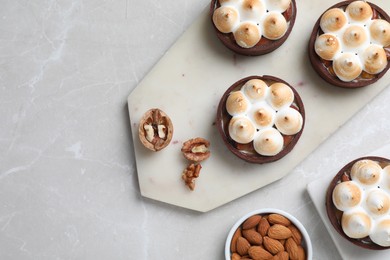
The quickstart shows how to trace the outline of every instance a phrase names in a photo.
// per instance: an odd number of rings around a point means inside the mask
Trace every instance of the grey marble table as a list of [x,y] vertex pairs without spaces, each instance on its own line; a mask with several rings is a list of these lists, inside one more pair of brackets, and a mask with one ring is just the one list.
[[321,170],[342,160],[347,161],[377,148],[390,138],[389,102],[390,88],[386,89],[360,111],[287,176],[281,180],[207,213],[199,213],[143,198],[139,190],[126,99],[129,94],[175,41],[197,17],[209,2],[205,0],[162,1],[146,0],[109,1],[105,0],[49,0],[45,1],[1,0],[0,5],[0,204],[0,259],[223,259],[223,247],[228,230],[239,217],[256,208],[276,206],[296,216],[307,228],[313,243],[314,259],[340,259],[339,255],[306,190],[306,184],[321,177]]

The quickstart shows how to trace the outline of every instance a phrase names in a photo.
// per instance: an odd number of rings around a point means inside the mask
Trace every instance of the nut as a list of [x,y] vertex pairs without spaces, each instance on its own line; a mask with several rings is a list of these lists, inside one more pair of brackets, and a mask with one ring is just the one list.
[[283,216],[279,214],[274,213],[269,215],[268,218],[269,223],[276,224],[280,224],[285,226],[289,226],[291,224],[290,220]]
[[280,252],[274,256],[275,259],[280,260],[289,260],[289,254],[285,251],[281,251],[283,252]]
[[289,254],[290,259],[294,260],[298,260],[299,258],[298,246],[294,240],[293,238],[288,238],[285,244],[286,250]]
[[292,236],[291,230],[284,226],[279,224],[275,224],[271,226],[268,231],[268,235],[270,238],[279,239],[286,239]]
[[261,245],[263,243],[263,239],[261,235],[259,233],[252,229],[245,229],[247,230],[243,230],[242,233],[243,237],[246,238],[251,245]]
[[185,158],[193,162],[200,162],[205,160],[210,157],[210,149],[209,151],[210,142],[207,140],[203,138],[198,137],[198,138],[191,139],[183,143],[182,149],[181,150]]
[[199,178],[201,168],[202,168],[200,164],[196,164],[192,163],[188,165],[186,169],[185,168],[182,174],[182,178],[187,186],[193,191],[195,188],[195,180],[198,176]]
[[270,238],[267,236],[266,235],[263,239],[263,242],[264,248],[274,255],[278,253],[279,252],[284,251],[284,247],[282,243],[277,240]]
[[288,227],[291,231],[292,233],[292,237],[297,244],[301,244],[302,240],[302,235],[300,231],[294,226],[293,225],[289,225]]
[[243,256],[247,254],[249,249],[251,246],[249,242],[244,238],[243,237],[239,237],[237,240],[236,247],[238,255],[239,253],[242,257]]
[[306,254],[304,248],[302,246],[298,246],[298,260],[305,260],[306,258]]
[[270,227],[270,225],[267,219],[266,218],[262,218],[260,221],[259,225],[257,229],[257,230],[263,237],[267,235],[269,227]]
[[231,255],[231,259],[254,259],[291,260],[297,259],[302,260],[306,259],[306,254],[305,249],[302,245],[302,235],[299,229],[287,218],[279,214],[257,214],[249,217],[236,229],[232,237],[230,247]]
[[139,126],[139,138],[141,142],[144,146],[150,150],[155,151],[159,151],[167,146],[171,141],[173,134],[173,125],[170,119],[166,113],[159,109],[155,108],[149,110],[145,113],[140,121]]
[[243,224],[242,225],[242,229],[250,229],[255,227],[259,224],[259,220],[260,221],[262,217],[259,215],[254,215],[245,220]]
[[239,254],[235,253],[233,253],[231,257],[231,260],[240,260],[241,258],[241,256]]
[[241,229],[237,229],[233,235],[232,238],[230,248],[231,252],[235,253],[237,251],[236,248],[237,239],[242,236]]
[[248,251],[249,256],[253,259],[260,260],[264,260],[272,258],[272,254],[266,250],[259,246],[251,246]]

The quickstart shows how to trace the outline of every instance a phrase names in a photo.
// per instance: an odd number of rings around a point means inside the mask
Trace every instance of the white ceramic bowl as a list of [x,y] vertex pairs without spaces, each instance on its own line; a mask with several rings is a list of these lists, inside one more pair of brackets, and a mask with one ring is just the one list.
[[306,259],[311,260],[313,252],[312,251],[312,244],[309,236],[306,230],[302,224],[295,217],[288,213],[284,211],[278,209],[270,208],[265,208],[261,209],[258,209],[248,213],[239,219],[233,226],[229,232],[226,240],[225,247],[225,259],[230,260],[231,258],[230,246],[232,238],[234,233],[246,219],[252,216],[257,214],[261,215],[275,213],[285,216],[287,218],[298,228],[302,235],[302,245],[306,252]]

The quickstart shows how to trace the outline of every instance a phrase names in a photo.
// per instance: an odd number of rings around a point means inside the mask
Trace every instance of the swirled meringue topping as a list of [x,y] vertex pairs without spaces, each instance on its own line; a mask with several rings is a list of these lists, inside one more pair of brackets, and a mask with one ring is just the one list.
[[355,212],[345,212],[342,217],[342,228],[346,235],[352,238],[363,238],[369,235],[371,231],[372,227],[372,220],[365,212],[359,211]]
[[315,43],[315,51],[322,59],[327,60],[332,60],[341,50],[341,45],[338,39],[335,35],[331,34],[324,33],[318,37]]
[[364,22],[372,18],[373,14],[372,8],[371,7],[367,2],[363,1],[354,1],[349,4],[346,9],[346,12],[349,18],[349,19],[353,21]]
[[254,140],[254,148],[256,151],[258,153],[265,156],[273,156],[279,153],[283,148],[283,136],[274,128],[269,128],[261,130],[260,130]]
[[239,91],[231,92],[227,99],[226,104],[226,108],[228,113],[233,116],[245,113],[249,110],[250,104],[249,100],[246,97],[243,92]]
[[246,144],[252,141],[253,141],[256,131],[255,127],[250,119],[245,116],[236,116],[231,119],[229,125],[229,134],[232,139],[236,142],[242,144]]
[[252,79],[248,81],[247,81],[242,88],[242,90],[247,97],[251,100],[255,102],[264,100],[268,92],[268,86],[263,80],[257,79]]
[[377,184],[380,180],[381,176],[381,172],[382,168],[375,162],[371,160],[359,160],[352,166],[351,171],[351,176],[352,180],[356,181],[364,185],[373,185]]
[[283,134],[288,135],[292,135],[296,134],[302,129],[303,121],[302,115],[295,109],[294,109],[290,107],[287,107],[280,110],[276,113],[276,116],[275,125],[279,131]]
[[362,190],[355,182],[351,181],[346,181],[340,183],[336,185],[333,191],[332,196],[333,202],[337,209],[344,211],[348,209],[350,209],[360,204],[362,200]]

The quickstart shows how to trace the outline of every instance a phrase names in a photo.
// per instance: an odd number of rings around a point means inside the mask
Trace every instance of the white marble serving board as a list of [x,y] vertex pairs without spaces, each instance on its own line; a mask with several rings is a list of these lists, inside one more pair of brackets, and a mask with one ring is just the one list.
[[[128,97],[128,104],[141,194],[146,197],[193,210],[206,212],[256,190],[285,176],[310,153],[362,107],[385,88],[390,78],[390,72],[372,86],[359,89],[343,89],[331,86],[323,81],[312,69],[307,54],[308,40],[315,22],[322,12],[338,1],[315,1],[303,0],[298,2],[298,14],[295,25],[289,38],[279,49],[267,55],[255,57],[248,57],[236,55],[224,47],[215,36],[208,13],[208,7],[167,52]],[[292,152],[277,162],[261,165],[247,163],[234,156],[224,145],[214,124],[218,102],[225,90],[239,79],[251,75],[272,75],[283,79],[295,87],[302,97],[306,111],[306,124],[302,137]],[[172,142],[168,147],[158,153],[152,152],[143,147],[138,138],[138,123],[144,113],[151,108],[160,108],[170,116],[174,125],[174,134]],[[203,163],[200,177],[196,181],[196,190],[190,192],[181,179],[181,174],[187,163],[180,151],[183,142],[193,137],[203,137],[211,141],[211,157]],[[390,11],[390,1],[376,1],[385,11]]]
[[[309,183],[307,187],[308,192],[315,206],[331,237],[334,242],[336,247],[343,259],[366,260],[366,259],[377,260],[390,259],[390,250],[369,250],[361,248],[344,239],[333,227],[329,220],[326,212],[325,201],[326,191],[330,183],[337,171],[337,169],[341,169],[346,164],[350,162],[341,160],[339,165],[333,165],[335,171],[328,168],[323,170],[321,174],[325,177]],[[390,142],[379,149],[369,154],[363,154],[360,156],[378,156],[390,158]]]

